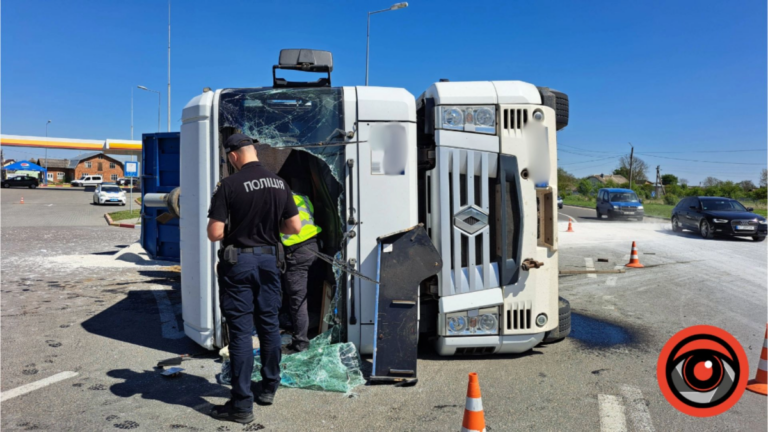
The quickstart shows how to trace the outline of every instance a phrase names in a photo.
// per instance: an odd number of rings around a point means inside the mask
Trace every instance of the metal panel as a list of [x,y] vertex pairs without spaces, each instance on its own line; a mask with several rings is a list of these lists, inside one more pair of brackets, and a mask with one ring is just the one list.
[[[176,132],[162,133],[142,134],[142,155],[141,196],[150,193],[167,193],[180,185],[180,133]],[[141,239],[142,246],[153,259],[171,260],[176,261],[180,260],[180,241],[179,220],[175,218],[164,224],[159,223],[156,219],[165,209],[143,207],[142,212]]]

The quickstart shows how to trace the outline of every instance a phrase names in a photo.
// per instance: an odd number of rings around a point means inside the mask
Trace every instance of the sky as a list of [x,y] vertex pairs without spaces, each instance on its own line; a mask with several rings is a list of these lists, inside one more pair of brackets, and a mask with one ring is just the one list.
[[[757,182],[767,158],[766,127],[766,1],[727,2],[702,0],[625,2],[413,1],[404,9],[378,14],[371,17],[370,85],[405,88],[417,97],[435,81],[520,80],[566,92],[570,99],[570,125],[558,133],[558,165],[577,176],[612,172],[630,148],[653,169],[660,164],[662,173],[672,173],[694,185],[709,175],[725,180]],[[47,119],[51,137],[94,139],[131,139],[131,93],[134,88],[134,138],[157,130],[157,94],[135,89],[138,84],[161,92],[161,131],[167,131],[167,71],[168,3],[164,0],[100,1],[96,0],[4,0],[0,12],[0,129],[3,134],[44,136]],[[314,48],[334,52],[333,86],[365,84],[366,12],[390,7],[388,0],[319,2],[315,1],[221,1],[175,0],[172,6],[172,55],[171,130],[179,131],[182,107],[205,87],[222,88],[271,86],[271,68],[282,48]],[[5,157],[19,159],[43,156],[43,150],[4,148]],[[71,157],[78,152],[49,151],[49,157]]]

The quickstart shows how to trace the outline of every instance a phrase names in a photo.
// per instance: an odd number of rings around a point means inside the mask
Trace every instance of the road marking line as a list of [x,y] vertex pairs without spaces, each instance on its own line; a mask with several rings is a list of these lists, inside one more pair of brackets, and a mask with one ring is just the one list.
[[600,421],[600,427],[601,431],[609,432],[623,432],[627,431],[625,414],[623,405],[620,397],[611,395],[598,394]]
[[164,289],[153,289],[152,292],[154,294],[157,304],[159,312],[161,324],[162,336],[167,339],[180,339],[185,337],[184,331],[179,329],[178,322],[174,309]]
[[0,402],[2,402],[25,394],[63,380],[71,378],[78,375],[78,372],[66,371],[67,372],[62,372],[40,380],[0,393]]
[[654,432],[655,430],[652,423],[651,416],[640,389],[627,385],[621,385],[621,392],[626,399],[629,407],[629,416],[634,426],[634,429],[639,432]]
[[606,281],[606,286],[615,286],[617,281],[617,277],[608,277]]
[[[585,266],[587,271],[595,271],[594,262],[592,258],[584,258],[585,262]],[[588,273],[586,274],[587,278],[595,278],[598,276],[594,273]]]
[[613,305],[611,305],[613,297],[615,296],[603,296],[603,300],[604,304],[603,308],[606,309],[614,310],[615,309]]
[[565,216],[569,218],[574,222],[572,223],[578,223],[575,217],[569,215],[561,212],[558,212],[559,215]]

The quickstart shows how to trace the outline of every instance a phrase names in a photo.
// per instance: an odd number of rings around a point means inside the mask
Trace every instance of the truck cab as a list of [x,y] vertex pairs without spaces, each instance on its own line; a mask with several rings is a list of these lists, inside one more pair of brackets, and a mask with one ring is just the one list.
[[[419,292],[419,332],[441,355],[525,352],[548,337],[558,338],[567,334],[560,324],[557,275],[556,184],[556,130],[567,124],[567,96],[518,81],[435,83],[417,99],[405,89],[361,86],[331,87],[332,58],[329,52],[306,50],[283,50],[274,69],[272,87],[206,90],[187,104],[182,114],[180,208],[182,288],[182,308],[186,335],[208,349],[225,346],[224,322],[219,309],[215,269],[217,245],[206,239],[206,211],[217,182],[232,173],[221,144],[233,133],[243,133],[258,140],[257,150],[260,161],[314,203],[316,223],[323,229],[318,238],[321,252],[351,271],[324,262],[310,278],[309,295],[310,312],[341,328],[342,339],[354,343],[362,354],[372,354],[376,323],[378,238],[422,223],[444,263],[439,274],[413,288]],[[328,75],[310,83],[292,83],[276,76],[282,68]]]

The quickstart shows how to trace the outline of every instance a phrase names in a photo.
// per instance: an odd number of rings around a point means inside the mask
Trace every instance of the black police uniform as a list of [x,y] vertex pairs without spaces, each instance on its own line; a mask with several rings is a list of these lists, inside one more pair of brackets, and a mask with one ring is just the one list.
[[232,376],[231,402],[235,411],[251,412],[253,408],[253,395],[251,389],[251,377],[253,370],[253,351],[251,338],[254,322],[260,341],[262,392],[275,393],[280,382],[281,342],[279,331],[278,312],[281,302],[280,274],[276,264],[277,245],[280,241],[279,222],[297,215],[298,211],[286,182],[263,167],[260,162],[252,162],[244,165],[241,170],[221,181],[213,195],[208,217],[228,224],[221,248],[231,245],[237,248],[237,261],[234,265],[221,258],[217,268],[221,309],[228,325],[230,341],[229,347]]

